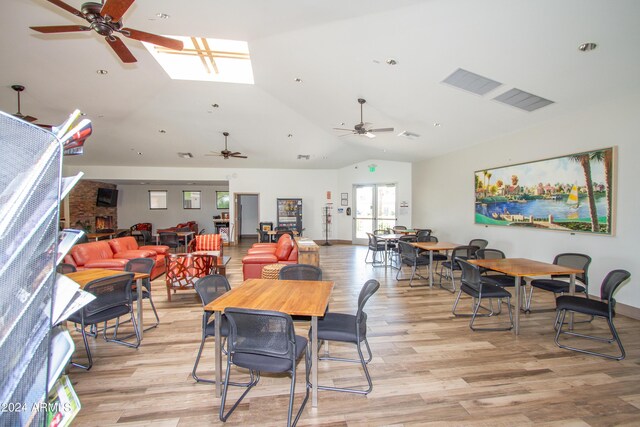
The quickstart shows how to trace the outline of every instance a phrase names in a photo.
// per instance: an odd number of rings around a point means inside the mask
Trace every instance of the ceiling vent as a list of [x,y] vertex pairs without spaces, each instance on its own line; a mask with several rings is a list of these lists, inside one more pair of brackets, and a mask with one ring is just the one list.
[[194,157],[192,153],[186,152],[181,152],[177,153],[179,157],[185,159],[189,159]]
[[514,88],[494,98],[495,100],[514,107],[530,112],[554,103],[555,102],[523,91],[516,88]]
[[444,78],[443,83],[459,88],[463,90],[477,94],[482,96],[501,85],[503,84],[501,83],[463,69],[459,68],[445,79]]
[[305,159],[303,160],[308,160],[310,159],[310,155],[305,155],[299,154],[298,156],[297,154],[297,159],[300,160]]
[[409,139],[417,139],[421,136],[419,134],[405,130],[405,131],[402,132],[398,134],[398,136],[405,137]]

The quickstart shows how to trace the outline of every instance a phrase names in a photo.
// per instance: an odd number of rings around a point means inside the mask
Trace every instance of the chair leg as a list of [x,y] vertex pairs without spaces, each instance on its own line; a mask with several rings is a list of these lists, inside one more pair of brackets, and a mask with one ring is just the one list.
[[250,369],[250,380],[247,384],[246,389],[240,397],[226,414],[224,414],[224,409],[229,385],[235,385],[229,382],[230,374],[231,358],[230,360],[230,356],[227,360],[227,366],[225,378],[221,400],[219,414],[219,419],[224,423],[248,393],[259,381],[260,377],[260,372],[255,370],[255,377],[254,375],[254,371]]
[[[469,324],[470,328],[474,331],[507,331],[513,329],[513,318],[510,301],[510,298],[507,298],[507,304],[510,320],[509,326],[504,328],[479,328],[473,326],[475,321],[476,317],[479,317],[477,313],[481,305],[482,298],[481,297],[477,299],[477,301],[475,305],[473,314]],[[488,316],[492,316],[493,312],[492,310]]]
[[87,339],[87,334],[85,330],[84,324],[82,325],[81,326],[81,331],[85,348],[88,360],[88,361],[87,365],[83,365],[72,361],[71,364],[76,367],[87,370],[91,369],[93,363],[91,354]]
[[366,395],[372,391],[373,387],[372,381],[368,369],[367,365],[372,359],[372,353],[366,337],[363,341],[364,341],[368,354],[368,359],[365,360],[360,343],[356,345],[359,356],[359,359],[349,359],[326,356],[318,359],[321,360],[329,360],[349,362],[357,362],[361,363],[368,384],[368,388],[365,390],[361,390],[350,388],[343,388],[317,385],[319,390],[326,390],[359,394]]
[[[106,342],[112,342],[123,345],[128,347],[137,348],[139,347],[141,341],[140,334],[136,320],[133,311],[132,307],[130,311],[131,321],[132,325],[134,329],[134,334],[129,335],[120,339],[117,338],[117,334],[119,325],[119,318],[116,319],[116,324],[114,330],[113,338],[109,339],[106,334],[106,321],[105,323],[105,327],[103,331],[103,336]],[[136,343],[130,343],[123,340],[127,338],[134,335],[135,335],[136,339]]]
[[294,400],[295,392],[296,370],[296,365],[295,362],[292,371],[292,375],[290,392],[289,409],[288,413],[287,426],[295,426],[297,423],[304,409],[309,397],[309,390],[310,386],[309,381],[309,347],[306,348],[305,355],[305,390],[306,390],[304,398],[293,422],[291,422]]
[[[627,356],[616,329],[611,318],[606,317],[612,336],[611,338],[607,338],[582,334],[570,331],[563,331],[562,329],[565,324],[566,310],[559,310],[556,317],[556,323],[557,329],[555,337],[555,342],[558,347],[569,350],[614,360],[622,360]],[[611,344],[615,341],[621,354],[614,355],[577,348],[562,344],[559,341],[560,334],[564,334]]]

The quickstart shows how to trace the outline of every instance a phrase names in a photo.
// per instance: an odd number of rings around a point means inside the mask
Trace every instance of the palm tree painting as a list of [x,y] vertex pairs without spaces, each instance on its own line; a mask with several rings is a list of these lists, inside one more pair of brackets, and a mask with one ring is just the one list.
[[[483,169],[475,172],[475,223],[489,225],[524,227],[562,231],[612,235],[614,222],[613,198],[615,193],[614,182],[614,147],[612,147],[542,160],[490,169]],[[497,190],[507,182],[511,182],[511,187],[505,187],[503,191],[490,191],[492,178],[497,185],[493,185]]]

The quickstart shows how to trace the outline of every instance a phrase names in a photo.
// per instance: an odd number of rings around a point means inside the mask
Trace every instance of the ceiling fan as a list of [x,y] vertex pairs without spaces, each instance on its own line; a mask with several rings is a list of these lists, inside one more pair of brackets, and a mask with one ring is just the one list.
[[29,27],[34,30],[43,33],[57,33],[89,31],[93,30],[104,37],[109,45],[124,63],[133,63],[137,60],[121,39],[113,33],[119,33],[126,37],[176,50],[182,50],[184,45],[181,41],[129,28],[124,28],[121,18],[136,0],[106,0],[102,3],[90,2],[82,3],[80,11],[60,0],[46,0],[51,3],[87,21],[90,26],[76,25],[42,26]]
[[230,157],[239,158],[244,158],[244,159],[248,158],[247,156],[243,156],[240,152],[231,152],[227,147],[227,138],[230,134],[227,132],[223,132],[223,134],[225,138],[225,149],[220,151],[219,153],[209,154],[205,154],[208,156],[220,156],[224,158],[225,159],[229,159]]
[[18,102],[18,109],[17,113],[14,114],[14,116],[23,120],[30,123],[34,122],[38,119],[37,118],[29,115],[24,116],[21,112],[20,92],[24,91],[25,87],[21,85],[16,84],[11,86],[12,89],[17,92]]
[[382,128],[372,129],[370,123],[363,122],[363,106],[366,100],[362,98],[358,98],[358,102],[360,105],[361,119],[360,123],[356,124],[353,129],[338,128],[334,128],[334,130],[347,131],[351,133],[340,136],[352,135],[352,134],[365,136],[369,138],[375,138],[376,135],[373,133],[389,132],[393,132],[395,128]]

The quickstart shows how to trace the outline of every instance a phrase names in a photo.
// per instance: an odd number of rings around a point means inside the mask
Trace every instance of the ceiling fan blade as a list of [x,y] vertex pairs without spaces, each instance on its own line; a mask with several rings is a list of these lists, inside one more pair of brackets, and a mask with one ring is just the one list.
[[231,152],[227,154],[231,155],[229,156],[234,156],[242,154],[239,152]]
[[380,128],[378,129],[369,129],[368,132],[379,132],[377,133],[384,132],[393,132],[394,130],[394,128]]
[[62,26],[41,26],[29,27],[33,30],[43,33],[58,33],[71,32],[88,31],[92,30],[90,28],[85,26],[79,25],[66,25]]
[[182,41],[177,40],[170,38],[158,35],[152,34],[137,30],[129,28],[123,28],[121,31],[124,36],[137,40],[146,42],[165,47],[171,49],[178,50],[182,50],[184,46]]
[[242,155],[231,154],[228,156],[236,158],[245,158],[245,159],[249,157]]
[[112,35],[105,37],[107,42],[124,63],[132,63],[137,61],[136,59],[130,51],[122,41],[122,40],[117,37]]
[[120,21],[122,17],[134,2],[136,0],[106,0],[100,12],[103,17],[110,16],[112,22],[116,22]]
[[80,17],[83,17],[82,13],[78,10],[71,6],[59,0],[46,0],[49,2],[73,14]]

